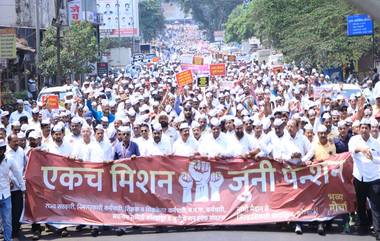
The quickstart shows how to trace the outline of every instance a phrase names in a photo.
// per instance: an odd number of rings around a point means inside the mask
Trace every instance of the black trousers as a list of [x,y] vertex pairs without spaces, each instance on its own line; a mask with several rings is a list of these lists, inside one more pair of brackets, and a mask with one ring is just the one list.
[[32,231],[33,233],[37,231],[41,231],[41,225],[37,223],[33,223],[32,226]]
[[367,198],[369,199],[372,216],[372,220],[374,228],[377,233],[380,233],[380,225],[379,227],[380,219],[380,179],[370,182],[363,182],[354,178],[354,185],[356,194],[357,202],[357,211],[359,218],[361,228],[362,227],[368,227],[370,224],[370,218],[367,212],[367,208],[366,204]]
[[20,222],[19,222],[23,209],[23,195],[22,191],[13,191],[11,192],[12,212],[12,231],[14,235],[17,234],[20,228]]

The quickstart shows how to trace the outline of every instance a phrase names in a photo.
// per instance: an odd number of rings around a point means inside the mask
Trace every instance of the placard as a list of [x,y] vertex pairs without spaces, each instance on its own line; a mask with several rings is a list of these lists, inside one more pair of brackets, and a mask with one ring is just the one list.
[[51,107],[50,108],[54,109],[58,109],[59,107],[59,99],[58,95],[44,95],[44,97],[43,95],[41,99],[43,104],[44,103],[46,102],[47,105]]
[[231,62],[235,62],[237,58],[236,55],[228,55],[227,58],[228,61]]
[[225,76],[226,74],[226,65],[223,63],[219,64],[211,64],[210,67],[210,76]]
[[181,87],[185,86],[186,85],[191,85],[193,81],[192,72],[191,70],[187,70],[176,74],[176,78],[178,86]]
[[193,64],[196,65],[203,65],[204,63],[204,58],[201,56],[193,56]]
[[197,83],[198,87],[207,87],[209,86],[209,82],[210,78],[209,76],[201,76],[197,78]]

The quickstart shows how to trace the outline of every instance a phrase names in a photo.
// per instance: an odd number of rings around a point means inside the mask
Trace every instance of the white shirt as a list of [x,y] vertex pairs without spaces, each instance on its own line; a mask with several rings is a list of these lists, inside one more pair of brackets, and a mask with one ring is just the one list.
[[189,136],[185,143],[182,138],[179,138],[174,142],[173,147],[173,153],[174,155],[185,156],[189,156],[194,155],[197,151],[198,153],[198,142],[191,136]]
[[307,137],[300,132],[297,132],[296,136],[294,138],[290,136],[290,139],[293,144],[298,148],[298,151],[301,155],[303,157],[308,153],[311,148],[311,144]]
[[75,142],[74,145],[73,151],[71,156],[75,157],[74,158],[82,160],[88,162],[99,162],[103,161],[101,156],[103,156],[98,144],[94,141],[90,141],[90,143],[86,143],[82,140]]
[[51,119],[53,116],[54,112],[53,110],[49,111],[48,109],[44,109],[42,110],[41,111],[42,119]]
[[14,121],[18,121],[20,117],[25,116],[29,119],[30,118],[31,118],[30,112],[29,114],[27,111],[23,110],[21,113],[16,110],[17,111],[12,112],[10,116],[9,122],[11,125]]
[[227,138],[230,138],[235,136],[235,131],[233,130],[231,131],[227,131],[225,134]]
[[42,137],[41,144],[48,145],[49,145],[49,143],[53,142],[52,136],[50,135],[47,137],[45,138],[42,134]]
[[169,138],[170,138],[171,145],[172,144],[177,140],[179,135],[176,129],[170,126],[169,126],[167,130],[165,131],[163,131],[163,135],[165,135]]
[[80,134],[77,136],[76,136],[71,133],[69,135],[65,135],[64,140],[68,143],[72,145],[75,145],[73,144],[82,140],[82,136]]
[[131,141],[133,141],[138,145],[141,157],[142,156],[146,156],[148,152],[149,145],[152,138],[150,137],[147,139],[146,139],[141,136],[141,137],[136,138]]
[[256,145],[257,143],[257,145],[265,138],[266,134],[262,132],[261,136],[258,138],[256,138],[255,133],[254,135],[254,131],[252,134],[246,134],[249,138],[252,143]]
[[146,153],[143,154],[139,153],[144,156],[159,155],[168,155],[172,154],[172,147],[169,138],[168,138],[164,135],[162,135],[161,141],[158,143],[156,143],[153,139],[153,137],[148,143]]
[[111,143],[109,141],[105,140],[104,140],[100,142],[97,141],[95,142],[98,146],[100,154],[100,160],[104,160],[106,161],[113,160],[114,156],[114,154]]
[[59,146],[53,141],[52,141],[47,144],[47,151],[51,153],[59,155],[70,156],[72,153],[72,148],[70,144],[65,141]]
[[1,200],[5,199],[11,196],[10,192],[9,173],[11,172],[13,173],[17,181],[20,185],[20,188],[23,192],[25,189],[25,184],[23,179],[19,172],[17,167],[16,162],[8,161],[6,155],[4,159],[1,163],[0,166],[0,200]]
[[39,121],[35,121],[31,118],[30,120],[29,118],[28,124],[29,122],[29,126],[32,130],[33,129],[37,131],[40,131],[41,130],[40,127],[40,123]]
[[[10,162],[14,162],[17,168],[17,171],[13,170],[13,171],[9,173],[9,176],[14,187],[10,190],[13,191],[20,190],[21,188],[21,183],[19,183],[16,177],[18,175],[23,176],[26,165],[26,157],[24,152],[22,148],[18,147],[15,151],[8,146],[5,154],[8,161]],[[18,172],[16,176],[15,174],[16,171]]]
[[254,149],[259,147],[259,146],[258,142],[256,145],[254,144],[246,133],[244,133],[244,136],[239,140],[235,135],[228,137],[230,138],[229,142],[232,147],[233,145],[234,156],[237,156],[246,154],[254,150]]
[[[369,182],[380,179],[380,143],[371,137],[366,142],[361,135],[356,135],[351,138],[348,144],[349,148],[349,152],[351,153],[353,160],[354,165],[353,166],[353,176],[360,181]],[[372,154],[373,160],[367,159],[362,152],[355,153],[355,149],[359,147],[366,147],[370,148]]]
[[272,157],[275,159],[291,160],[291,158],[292,154],[298,152],[298,149],[293,143],[290,139],[290,135],[286,132],[280,137],[277,136],[274,131],[272,131],[268,133],[268,134],[262,141],[260,144],[261,149],[264,155],[265,156],[269,156],[267,155],[272,154]]
[[199,153],[203,155],[212,157],[220,155],[221,156],[233,156],[234,154],[233,150],[231,149],[233,148],[229,143],[224,133],[220,133],[220,135],[215,139],[212,134],[210,134],[204,137],[199,144]]

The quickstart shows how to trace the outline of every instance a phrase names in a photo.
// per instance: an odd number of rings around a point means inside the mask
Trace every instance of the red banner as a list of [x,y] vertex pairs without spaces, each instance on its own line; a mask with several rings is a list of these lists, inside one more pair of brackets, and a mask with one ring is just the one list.
[[226,67],[224,63],[220,63],[222,64],[211,64],[210,67],[210,76],[225,76],[226,74]]
[[269,160],[218,159],[214,160],[203,158],[190,159],[185,157],[169,156],[142,157],[132,160],[123,160],[107,163],[86,163],[37,150],[31,152],[26,172],[26,181],[27,187],[25,217],[25,222],[47,222],[71,224],[116,225],[224,225],[249,224],[288,221],[301,221],[324,220],[332,218],[339,214],[355,211],[355,196],[352,181],[352,162],[349,153],[334,156],[323,162],[304,167],[286,167],[277,162]]

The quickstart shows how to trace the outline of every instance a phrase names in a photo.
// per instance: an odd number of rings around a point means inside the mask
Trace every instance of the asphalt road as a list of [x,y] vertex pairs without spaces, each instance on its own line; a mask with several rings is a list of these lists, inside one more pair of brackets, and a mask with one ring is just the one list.
[[[352,234],[342,234],[340,229],[335,226],[323,237],[315,233],[315,228],[305,227],[303,235],[297,235],[288,227],[281,227],[273,225],[266,225],[264,226],[246,226],[197,228],[188,228],[184,229],[178,228],[170,228],[168,232],[158,233],[152,228],[142,228],[138,230],[127,229],[127,234],[121,236],[117,236],[114,231],[105,231],[95,238],[91,236],[90,229],[86,228],[81,231],[75,231],[75,228],[69,228],[69,237],[62,238],[56,234],[48,232],[44,232],[40,240],[97,240],[108,241],[121,240],[144,241],[155,241],[159,240],[172,241],[210,241],[230,241],[228,240],[251,241],[261,240],[268,241],[288,241],[307,240],[312,241],[316,240],[335,241],[339,240],[350,241],[373,241],[376,239],[372,236],[360,236]],[[22,233],[19,238],[14,240],[31,240],[32,234],[28,226],[23,226]]]

